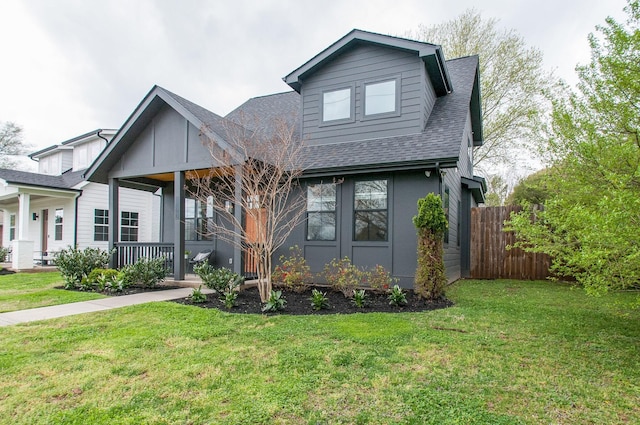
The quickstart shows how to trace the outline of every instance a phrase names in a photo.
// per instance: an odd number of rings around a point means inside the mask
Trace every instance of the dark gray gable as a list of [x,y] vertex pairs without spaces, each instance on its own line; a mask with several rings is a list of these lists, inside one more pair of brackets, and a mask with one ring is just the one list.
[[104,150],[87,171],[86,176],[87,180],[103,183],[107,183],[109,172],[126,152],[129,147],[159,111],[167,105],[181,115],[196,128],[221,144],[225,145],[224,119],[218,115],[194,103],[159,86],[154,86],[137,107]]
[[453,87],[446,68],[441,46],[417,41],[354,29],[350,32],[301,66],[283,78],[286,83],[296,91],[300,92],[303,80],[340,54],[355,47],[361,43],[370,43],[401,50],[413,52],[424,61],[427,72],[438,95],[443,95],[451,91]]

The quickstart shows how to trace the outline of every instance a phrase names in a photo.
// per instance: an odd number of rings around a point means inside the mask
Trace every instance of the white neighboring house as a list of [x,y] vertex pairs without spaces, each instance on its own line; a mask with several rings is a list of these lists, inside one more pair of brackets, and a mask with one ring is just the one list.
[[[0,208],[3,212],[2,246],[12,248],[12,269],[21,270],[33,268],[34,263],[51,260],[55,252],[70,246],[76,246],[81,249],[91,247],[108,249],[108,185],[85,181],[84,173],[118,131],[107,129],[99,129],[30,154],[30,158],[38,162],[38,173],[0,169]],[[119,188],[119,196],[121,204],[119,222],[119,240],[125,242],[159,242],[160,198],[153,193],[125,188]]]

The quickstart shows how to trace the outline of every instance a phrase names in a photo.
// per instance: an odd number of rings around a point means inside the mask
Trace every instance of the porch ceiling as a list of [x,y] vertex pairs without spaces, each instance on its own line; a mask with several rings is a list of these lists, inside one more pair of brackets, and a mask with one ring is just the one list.
[[[196,170],[190,170],[185,173],[185,180],[199,179],[210,176],[214,177],[218,177],[227,173],[222,169],[200,169]],[[173,172],[164,173],[154,174],[146,176],[148,178],[164,182],[172,182],[176,179]]]

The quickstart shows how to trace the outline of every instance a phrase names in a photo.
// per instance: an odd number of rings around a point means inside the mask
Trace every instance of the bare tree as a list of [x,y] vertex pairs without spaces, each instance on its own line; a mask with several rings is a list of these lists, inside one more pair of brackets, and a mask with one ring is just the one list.
[[225,241],[249,253],[249,259],[255,262],[259,291],[262,302],[266,302],[271,292],[272,257],[277,249],[283,245],[295,227],[302,222],[305,210],[305,196],[298,183],[303,170],[304,159],[303,155],[304,145],[295,135],[294,128],[283,118],[266,123],[254,118],[241,117],[240,122],[225,121],[226,136],[225,140],[216,140],[206,136],[211,131],[201,131],[201,136],[210,153],[213,166],[206,175],[192,175],[187,190],[200,201],[208,203],[219,216],[220,220],[211,220],[207,229],[200,231]]
[[12,168],[16,166],[16,162],[10,157],[24,155],[28,147],[23,143],[22,132],[22,128],[13,122],[6,122],[0,126],[0,168]]
[[420,26],[417,32],[409,32],[407,36],[430,42],[442,44],[444,51],[448,58],[453,58],[474,55],[479,55],[484,144],[474,151],[474,165],[484,170],[487,175],[498,165],[513,167],[529,158],[536,142],[539,122],[548,112],[549,105],[544,92],[552,85],[554,78],[552,74],[543,70],[543,56],[539,49],[527,46],[523,38],[515,30],[499,30],[497,19],[483,19],[480,12],[474,9],[468,9],[457,18],[434,26]]

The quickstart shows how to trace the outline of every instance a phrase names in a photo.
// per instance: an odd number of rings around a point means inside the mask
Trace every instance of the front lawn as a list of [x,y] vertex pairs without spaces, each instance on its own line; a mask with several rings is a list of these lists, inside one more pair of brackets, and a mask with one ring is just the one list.
[[64,285],[60,273],[56,272],[43,272],[41,273],[19,273],[0,276],[0,313],[46,306],[103,298],[103,296],[98,294],[54,289],[54,287]]
[[640,311],[630,309],[638,294],[617,294],[597,299],[564,285],[541,282],[497,281],[463,281],[448,290],[455,307],[423,313],[377,313],[342,315],[270,316],[234,314],[173,303],[154,303],[0,329],[0,419],[12,424],[77,423],[108,424],[171,423],[286,424],[353,423],[468,424],[609,424],[640,423]]

